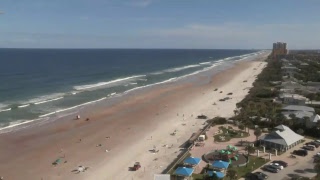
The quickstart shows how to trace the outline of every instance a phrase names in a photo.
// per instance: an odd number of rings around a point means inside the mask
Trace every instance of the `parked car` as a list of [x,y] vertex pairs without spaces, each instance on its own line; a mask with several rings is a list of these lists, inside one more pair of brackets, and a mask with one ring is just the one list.
[[317,149],[320,145],[320,143],[313,142],[309,142],[305,144],[308,145],[314,145]]
[[308,153],[306,150],[295,150],[294,149],[293,154],[301,156],[305,156],[309,154]]
[[263,168],[263,170],[270,171],[268,172],[278,173],[279,171],[279,169],[278,169],[273,166],[269,165],[265,165]]
[[310,151],[314,151],[316,149],[312,146],[308,146],[310,145],[306,146],[303,146],[302,149],[309,150]]
[[280,160],[276,160],[271,163],[275,163],[279,164],[284,167],[287,167],[289,165],[285,162]]
[[280,170],[282,170],[284,167],[277,163],[270,163],[270,166],[274,166],[276,168]]
[[245,178],[245,180],[264,180],[264,178],[260,175],[253,173],[248,173]]
[[255,172],[254,174],[255,174],[263,178],[263,179],[267,179],[268,177],[269,176],[262,172],[257,171],[259,172]]

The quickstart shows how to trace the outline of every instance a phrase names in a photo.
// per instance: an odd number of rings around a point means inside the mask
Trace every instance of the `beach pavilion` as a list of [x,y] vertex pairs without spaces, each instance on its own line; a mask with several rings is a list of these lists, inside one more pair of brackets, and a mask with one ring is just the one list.
[[193,157],[190,157],[186,158],[183,162],[184,164],[188,164],[189,165],[194,166],[198,165],[201,161],[201,159],[199,158]]
[[259,138],[260,144],[268,148],[274,148],[278,150],[285,151],[301,143],[304,138],[304,137],[298,134],[297,134],[288,127],[283,125],[278,125],[280,126],[275,127],[275,131],[272,132],[268,134],[264,135]]
[[186,177],[190,177],[194,171],[194,169],[192,168],[182,167],[178,167],[174,173],[175,175],[180,176]]

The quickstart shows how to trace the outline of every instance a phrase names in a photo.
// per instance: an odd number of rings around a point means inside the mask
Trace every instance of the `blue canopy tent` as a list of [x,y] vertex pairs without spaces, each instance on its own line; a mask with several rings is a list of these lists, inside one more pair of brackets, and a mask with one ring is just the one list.
[[190,157],[186,158],[183,162],[187,164],[194,165],[198,165],[200,163],[201,159],[199,158],[193,157]]
[[212,174],[214,174],[220,179],[224,178],[225,174],[221,172],[217,171],[207,171],[207,172],[210,177],[214,175]]
[[229,165],[229,163],[224,161],[218,160],[220,161],[214,161],[212,164],[212,166],[218,168],[223,169],[227,169]]
[[175,172],[174,174],[176,175],[188,177],[191,176],[194,170],[193,168],[179,167],[178,167]]

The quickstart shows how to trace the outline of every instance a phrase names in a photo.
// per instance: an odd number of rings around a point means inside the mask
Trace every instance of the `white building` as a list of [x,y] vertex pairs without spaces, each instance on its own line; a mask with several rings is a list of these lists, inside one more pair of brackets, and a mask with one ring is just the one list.
[[309,99],[305,97],[298,94],[283,93],[279,95],[279,97],[281,100],[283,104],[294,105],[305,105],[308,100]]
[[304,138],[304,137],[294,132],[288,127],[283,125],[278,125],[280,126],[275,127],[275,131],[272,132],[268,134],[264,135],[259,138],[260,144],[268,148],[273,148],[282,151],[286,151],[291,148],[301,143]]

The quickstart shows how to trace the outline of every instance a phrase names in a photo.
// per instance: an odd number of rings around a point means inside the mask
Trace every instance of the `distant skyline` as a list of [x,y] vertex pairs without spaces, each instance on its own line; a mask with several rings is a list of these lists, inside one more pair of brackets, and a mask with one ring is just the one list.
[[197,1],[185,0],[56,0],[52,1],[46,0],[0,0],[0,48],[151,48],[224,49],[272,49],[272,42],[288,42],[288,49],[320,49],[320,23],[318,19],[320,15],[320,1],[314,0],[305,1],[297,0],[267,0],[263,1],[245,0],[238,1],[228,0],[201,0]]

